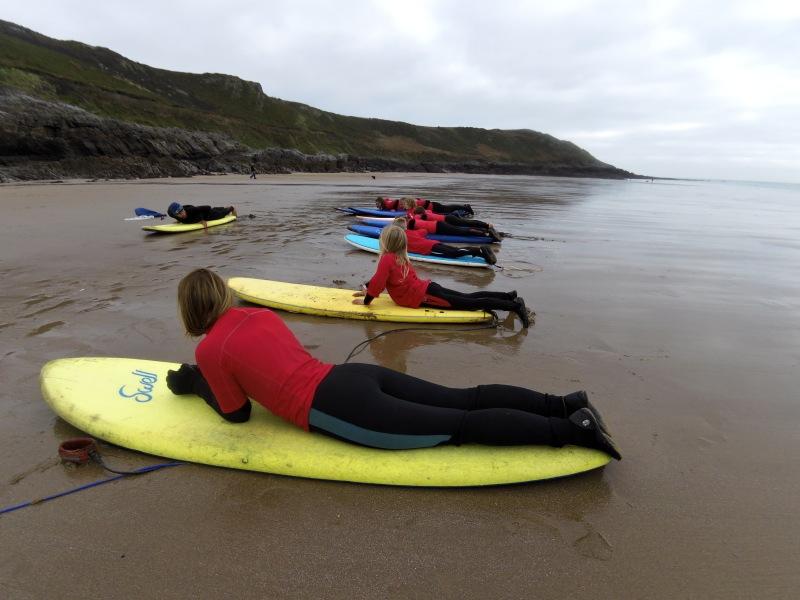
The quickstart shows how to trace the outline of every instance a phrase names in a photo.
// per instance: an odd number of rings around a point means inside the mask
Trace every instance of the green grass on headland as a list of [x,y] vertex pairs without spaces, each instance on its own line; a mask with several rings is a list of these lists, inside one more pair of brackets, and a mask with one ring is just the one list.
[[30,95],[74,105],[101,116],[144,125],[223,133],[252,148],[293,148],[307,154],[329,153],[407,161],[451,163],[468,162],[525,164],[546,167],[605,170],[623,173],[599,161],[576,145],[545,134],[528,130],[491,130],[463,127],[423,127],[401,122],[343,116],[319,110],[312,107],[267,96],[259,84],[223,74],[196,74],[167,71],[131,61],[113,51],[76,42],[55,40],[8,22],[0,21],[0,85],[19,89]]

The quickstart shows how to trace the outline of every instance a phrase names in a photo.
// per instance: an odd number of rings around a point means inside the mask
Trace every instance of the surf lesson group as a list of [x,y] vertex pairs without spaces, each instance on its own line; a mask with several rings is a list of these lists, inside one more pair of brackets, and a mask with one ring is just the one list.
[[[374,208],[347,207],[339,210],[357,218],[345,240],[353,246],[379,255],[375,273],[356,291],[233,277],[226,281],[210,269],[194,269],[179,281],[177,294],[180,317],[186,334],[201,339],[195,349],[195,362],[164,369],[164,386],[151,392],[165,403],[190,394],[198,395],[223,421],[242,424],[252,419],[252,400],[273,415],[294,426],[301,443],[305,436],[319,434],[350,447],[377,453],[392,451],[433,452],[442,447],[451,447],[455,453],[472,453],[474,448],[548,447],[559,451],[541,456],[532,452],[529,460],[560,460],[562,452],[572,452],[584,466],[546,476],[558,476],[595,468],[621,456],[602,416],[583,389],[560,396],[502,383],[485,383],[462,388],[447,387],[378,365],[358,363],[329,364],[312,356],[273,309],[342,318],[425,323],[463,323],[492,321],[495,309],[515,314],[527,329],[533,315],[516,291],[455,291],[418,276],[411,261],[491,268],[497,261],[490,244],[500,244],[503,236],[489,223],[477,220],[470,204],[444,204],[420,198],[378,198]],[[174,202],[166,209],[174,224],[142,227],[149,232],[172,233],[214,227],[237,219],[236,207],[196,206]],[[502,483],[531,480],[545,476],[515,475]],[[234,305],[234,296],[260,306]],[[602,456],[602,460],[587,461],[581,452]]]

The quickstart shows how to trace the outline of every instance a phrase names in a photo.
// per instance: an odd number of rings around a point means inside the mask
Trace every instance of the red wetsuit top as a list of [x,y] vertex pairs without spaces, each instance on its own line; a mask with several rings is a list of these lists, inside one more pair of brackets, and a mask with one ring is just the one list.
[[409,219],[407,228],[410,230],[420,230],[435,234],[437,230],[437,221],[430,220],[426,220],[416,217]]
[[280,318],[269,310],[254,308],[230,308],[220,316],[197,347],[195,353],[198,366],[211,388],[223,413],[236,411],[244,405],[248,397],[260,403],[277,416],[308,430],[308,417],[313,398],[318,385],[334,366],[316,359],[307,352]]
[[438,214],[433,212],[427,209],[424,214],[421,215],[414,213],[412,208],[412,210],[407,212],[408,216],[414,218],[431,221],[446,221],[446,215],[442,214]]
[[401,306],[413,308],[419,307],[425,297],[429,281],[419,279],[412,266],[408,264],[405,276],[403,274],[403,268],[397,262],[395,253],[385,253],[380,257],[377,268],[367,287],[367,294],[375,298],[386,288],[390,296],[395,303]]
[[438,242],[426,238],[428,232],[421,230],[406,230],[406,235],[408,251],[414,253],[427,255],[430,254],[433,248]]

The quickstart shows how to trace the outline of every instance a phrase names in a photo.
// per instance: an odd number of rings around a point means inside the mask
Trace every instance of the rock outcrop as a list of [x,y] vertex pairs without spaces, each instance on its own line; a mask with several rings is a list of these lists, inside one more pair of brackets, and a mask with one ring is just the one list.
[[633,175],[609,166],[586,166],[580,169],[568,164],[536,167],[529,164],[473,161],[463,162],[419,162],[355,156],[347,154],[306,154],[292,149],[270,148],[258,151],[222,134],[173,128],[151,127],[98,116],[78,107],[59,102],[49,102],[9,88],[0,88],[0,181],[82,178],[135,178],[176,177],[218,173],[249,173],[252,164],[261,173],[369,171],[400,172],[443,172],[618,177]]

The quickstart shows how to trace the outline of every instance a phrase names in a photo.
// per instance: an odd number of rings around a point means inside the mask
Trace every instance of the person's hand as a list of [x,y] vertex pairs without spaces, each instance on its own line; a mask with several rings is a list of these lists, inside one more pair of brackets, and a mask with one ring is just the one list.
[[355,305],[365,305],[364,299],[362,298],[354,298],[351,302]]
[[357,291],[353,293],[354,298],[355,297],[362,297],[366,295],[365,292],[366,291]]

